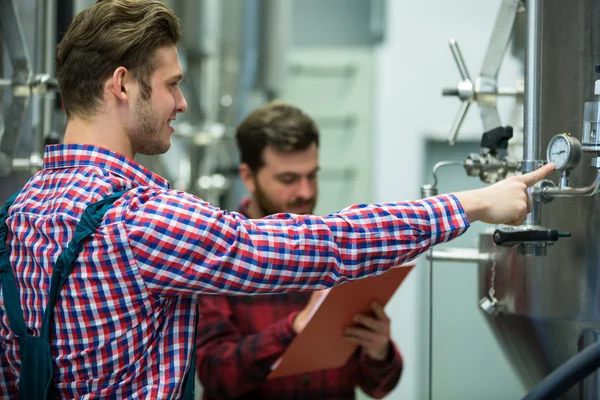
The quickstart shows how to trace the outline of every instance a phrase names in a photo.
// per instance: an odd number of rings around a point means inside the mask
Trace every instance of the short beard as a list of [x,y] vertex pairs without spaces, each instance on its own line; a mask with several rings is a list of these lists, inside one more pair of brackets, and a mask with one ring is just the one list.
[[133,108],[133,114],[134,124],[129,133],[129,135],[134,153],[139,153],[145,155],[156,155],[166,153],[170,147],[170,142],[164,142],[160,139],[161,129],[164,124],[159,121],[159,117],[154,113],[149,100],[145,100],[140,97]]
[[[255,181],[255,190],[254,197],[256,201],[258,208],[262,215],[260,216],[262,217],[274,214],[283,213],[288,213],[294,205],[289,205],[290,209],[286,210],[279,209],[269,198],[262,189],[256,178]],[[310,210],[308,214],[312,214],[314,210],[315,202],[314,200],[304,200],[298,199],[297,202],[309,202],[312,204]]]
[[255,192],[254,196],[258,207],[261,214],[261,218],[266,216],[283,212],[282,210],[278,210],[276,206],[272,203],[268,197],[264,192],[256,180],[255,182]]

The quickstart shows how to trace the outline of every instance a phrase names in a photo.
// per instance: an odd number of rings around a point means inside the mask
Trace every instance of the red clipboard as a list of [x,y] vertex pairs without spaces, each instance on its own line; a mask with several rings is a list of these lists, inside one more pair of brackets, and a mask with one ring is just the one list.
[[384,307],[413,268],[414,263],[393,268],[380,275],[349,282],[333,288],[321,298],[304,330],[295,338],[282,356],[273,366],[267,379],[272,379],[343,366],[358,347],[344,339],[344,330],[352,324],[355,314],[371,312],[371,305],[374,300]]

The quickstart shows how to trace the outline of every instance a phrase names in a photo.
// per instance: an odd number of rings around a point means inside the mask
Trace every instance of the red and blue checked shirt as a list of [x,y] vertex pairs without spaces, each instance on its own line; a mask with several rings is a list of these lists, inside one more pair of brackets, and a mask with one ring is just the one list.
[[[263,296],[200,296],[201,317],[198,325],[197,354],[198,375],[202,383],[204,400],[223,399],[322,399],[331,400],[354,399],[357,386],[373,398],[383,398],[398,384],[402,369],[402,358],[393,342],[386,360],[380,361],[373,360],[358,349],[343,367],[270,380],[265,380],[273,364],[285,351],[296,336],[292,323],[297,313],[303,309],[310,299],[311,291]],[[240,205],[239,213],[245,214],[247,200]]]
[[[190,366],[196,330],[199,293],[276,293],[293,290],[325,288],[347,280],[380,273],[417,256],[430,246],[453,238],[465,231],[468,221],[457,199],[450,195],[415,202],[354,206],[328,217],[281,215],[261,220],[250,220],[239,214],[222,211],[190,194],[170,189],[166,181],[128,158],[105,149],[88,145],[56,145],[47,147],[42,170],[31,178],[9,211],[7,244],[18,287],[26,324],[32,334],[38,335],[50,285],[52,269],[57,257],[73,235],[75,226],[87,205],[118,191],[130,189],[107,213],[97,232],[88,240],[60,294],[55,311],[55,323],[51,333],[55,388],[62,398],[175,398],[180,396],[185,375]],[[19,370],[18,340],[9,328],[3,302],[0,296],[0,398],[15,396]]]

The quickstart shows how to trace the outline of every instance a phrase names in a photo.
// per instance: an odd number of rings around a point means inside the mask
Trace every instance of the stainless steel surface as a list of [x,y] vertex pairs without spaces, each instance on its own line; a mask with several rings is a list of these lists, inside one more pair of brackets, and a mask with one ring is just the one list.
[[487,131],[502,125],[496,103],[497,82],[495,78],[491,78],[483,76],[480,76],[476,81],[475,87],[478,94],[477,98],[479,107],[480,115],[483,125],[485,131]]
[[521,0],[503,0],[495,22],[490,41],[481,67],[480,76],[487,77],[496,80],[506,51],[510,42],[517,16],[518,10],[521,4]]
[[500,117],[496,106],[497,92],[497,80],[501,65],[509,45],[515,23],[520,2],[519,0],[503,0],[500,7],[481,68],[480,73],[475,85],[479,92],[478,99],[480,113],[485,131],[501,126]]
[[570,175],[570,171],[563,171],[561,175],[559,186],[561,188],[565,188],[569,187]]
[[[550,372],[578,352],[580,336],[588,330],[600,330],[600,203],[597,197],[560,198],[541,206],[540,224],[548,228],[571,232],[572,238],[561,240],[547,250],[547,257],[526,258],[518,255],[515,248],[496,248],[496,265],[495,293],[502,310],[496,317],[487,317],[494,332],[524,384],[531,388]],[[531,160],[539,158],[540,146],[546,146],[553,135],[564,132],[582,132],[584,102],[594,100],[595,65],[600,59],[600,4],[593,0],[545,0],[528,2],[531,25],[527,28],[530,33],[542,32],[535,41],[531,36],[528,57],[529,80],[526,85],[527,102],[526,157]],[[571,173],[571,186],[581,187],[597,181],[597,170],[590,168],[590,154],[584,154],[582,164]],[[491,262],[480,265],[480,298],[486,296],[490,288]],[[480,243],[480,252],[492,252],[492,238],[488,237]],[[566,395],[566,399],[586,399],[576,386]],[[523,163],[531,170],[536,163]],[[540,16],[532,11],[540,6]],[[542,57],[535,61],[534,53]]]
[[[540,128],[541,100],[540,96],[541,92],[541,34],[542,30],[540,0],[526,0],[527,26],[525,43],[526,47],[525,68],[524,120],[523,143],[523,160],[528,161],[540,160]],[[531,211],[528,215],[525,222],[526,225],[540,225],[541,215],[541,209],[539,204],[534,203]],[[528,168],[529,164],[525,164],[524,174],[534,170]]]
[[[541,92],[541,63],[542,65],[541,54],[542,43],[541,36],[542,31],[541,16],[541,0],[527,0],[526,5],[527,20],[526,39],[525,82],[524,107],[525,107],[524,128],[524,142],[523,146],[524,150],[523,160],[538,160],[540,156],[540,128],[541,106],[542,100],[540,96]],[[528,169],[523,172],[530,172]]]
[[497,96],[513,96],[520,97],[522,93],[519,88],[499,89],[497,85],[498,74],[504,57],[509,45],[521,4],[521,0],[503,0],[501,4],[489,42],[479,76],[474,82],[470,76],[457,42],[452,38],[449,43],[452,54],[458,68],[461,79],[456,89],[444,89],[443,94],[457,96],[461,99],[462,103],[451,127],[448,139],[450,145],[454,144],[458,135],[463,121],[467,113],[471,102],[478,103],[484,130],[488,131],[502,125],[496,104]]

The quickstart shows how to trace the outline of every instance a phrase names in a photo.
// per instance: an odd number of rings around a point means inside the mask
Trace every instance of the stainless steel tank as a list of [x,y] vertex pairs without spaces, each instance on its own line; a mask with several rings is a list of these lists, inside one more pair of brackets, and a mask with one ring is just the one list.
[[[571,238],[561,240],[547,250],[547,256],[525,257],[518,254],[515,249],[494,246],[490,234],[483,234],[479,249],[484,252],[495,252],[496,263],[480,263],[480,296],[490,298],[490,289],[498,302],[500,313],[494,314],[491,309],[488,319],[498,339],[526,387],[530,388],[584,347],[600,339],[600,196],[583,198],[559,198],[542,206],[541,226],[571,233]],[[540,105],[539,136],[540,152],[537,158],[544,159],[546,146],[554,135],[565,132],[581,138],[583,123],[584,102],[594,100],[594,83],[600,76],[595,71],[595,65],[600,62],[600,3],[596,0],[542,0],[540,4],[541,37],[539,97]],[[570,390],[564,399],[600,399],[600,373],[596,372],[579,385]],[[589,166],[590,158],[585,152],[579,167],[572,172],[571,187],[588,186],[594,179],[597,171]],[[558,182],[558,174],[553,174],[552,181]]]

